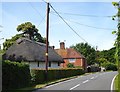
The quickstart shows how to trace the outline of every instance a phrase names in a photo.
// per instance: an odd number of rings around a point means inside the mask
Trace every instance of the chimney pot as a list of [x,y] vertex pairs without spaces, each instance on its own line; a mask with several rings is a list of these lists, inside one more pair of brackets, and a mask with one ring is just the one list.
[[65,43],[64,42],[60,42],[60,49],[65,49]]

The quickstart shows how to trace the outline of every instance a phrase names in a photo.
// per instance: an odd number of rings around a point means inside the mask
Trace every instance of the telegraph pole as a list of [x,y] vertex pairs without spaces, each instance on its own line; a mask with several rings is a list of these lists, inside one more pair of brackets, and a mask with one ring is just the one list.
[[47,12],[46,25],[46,53],[45,54],[46,58],[45,63],[46,64],[45,67],[45,74],[46,80],[47,82],[47,78],[48,68],[48,44],[49,46],[48,42],[49,30],[49,14],[50,8],[49,7],[49,3],[47,3]]

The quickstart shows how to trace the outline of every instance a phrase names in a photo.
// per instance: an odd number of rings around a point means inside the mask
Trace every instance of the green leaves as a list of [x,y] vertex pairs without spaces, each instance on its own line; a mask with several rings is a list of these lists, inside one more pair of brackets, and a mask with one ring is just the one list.
[[87,61],[87,64],[90,65],[95,63],[96,61],[96,52],[94,48],[92,47],[87,43],[79,43],[74,46],[71,46],[71,48],[73,48],[83,55],[84,55]]
[[116,34],[117,32],[118,31],[113,31],[112,34]]
[[112,2],[113,6],[118,6],[119,5],[118,2]]

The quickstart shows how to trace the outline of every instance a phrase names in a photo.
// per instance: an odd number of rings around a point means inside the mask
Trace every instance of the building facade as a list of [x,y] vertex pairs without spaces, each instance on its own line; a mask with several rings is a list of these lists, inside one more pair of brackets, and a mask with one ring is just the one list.
[[65,48],[65,43],[63,42],[60,43],[60,48],[55,50],[57,51],[56,52],[63,58],[65,63],[61,63],[61,67],[66,68],[67,66],[67,64],[71,63],[76,67],[80,67],[84,69],[85,71],[87,68],[87,62],[84,56],[83,55],[72,48]]
[[[21,38],[17,40],[16,43],[15,43],[10,47],[8,49],[3,56],[3,60],[8,60],[12,61],[21,62],[28,63],[30,67],[30,69],[37,68],[45,69],[45,65],[46,55],[45,57],[46,49],[46,45],[42,43],[38,42],[32,41],[26,38]],[[58,54],[57,54],[53,48],[49,46],[48,49],[48,68],[62,68],[59,66],[61,65],[59,64],[64,62],[62,57]]]

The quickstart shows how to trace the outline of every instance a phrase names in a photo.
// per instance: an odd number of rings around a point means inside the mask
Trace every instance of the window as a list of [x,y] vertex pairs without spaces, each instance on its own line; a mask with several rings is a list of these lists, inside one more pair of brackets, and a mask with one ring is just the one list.
[[58,62],[58,66],[60,66],[60,62]]
[[51,62],[49,62],[49,67],[51,67]]
[[39,62],[38,60],[37,66],[39,67]]
[[72,63],[76,61],[76,59],[69,59],[69,62]]

